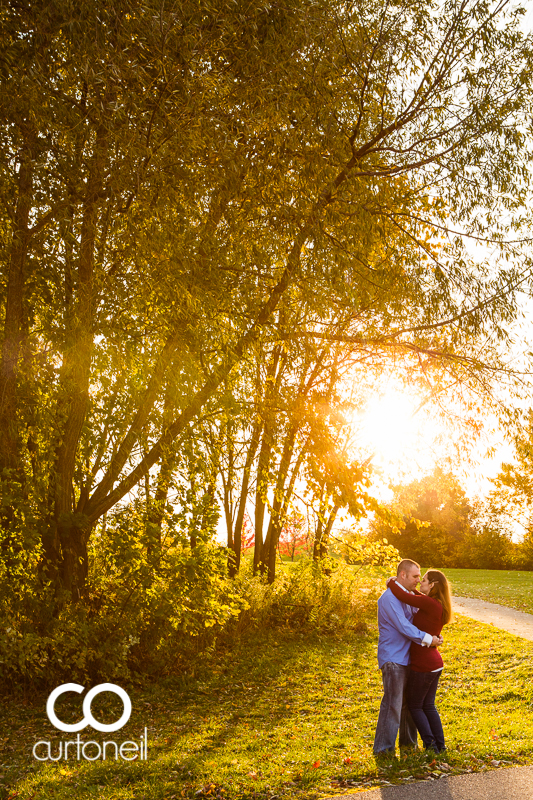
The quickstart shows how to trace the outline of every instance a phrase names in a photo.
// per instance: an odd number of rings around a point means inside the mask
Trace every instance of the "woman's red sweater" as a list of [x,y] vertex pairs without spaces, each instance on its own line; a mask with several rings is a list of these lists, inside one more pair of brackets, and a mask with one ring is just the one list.
[[[419,609],[413,617],[413,624],[420,630],[436,636],[440,635],[443,626],[442,619],[443,608],[441,602],[435,598],[430,597],[419,592],[409,593],[394,581],[390,581],[389,588],[395,596],[402,602],[415,607]],[[436,647],[425,647],[412,641],[410,651],[410,668],[416,672],[430,672],[443,667],[442,657]]]

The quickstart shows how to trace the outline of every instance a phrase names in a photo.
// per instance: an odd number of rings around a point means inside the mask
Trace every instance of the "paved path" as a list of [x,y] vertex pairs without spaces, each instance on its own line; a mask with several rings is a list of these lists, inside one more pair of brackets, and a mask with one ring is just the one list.
[[334,795],[334,800],[391,800],[527,800],[533,795],[533,767],[517,767],[481,773],[443,777],[438,779],[406,784],[399,786],[387,786],[355,794]]
[[453,611],[468,616],[480,622],[487,623],[533,642],[533,615],[518,611],[508,607],[476,599],[453,596]]

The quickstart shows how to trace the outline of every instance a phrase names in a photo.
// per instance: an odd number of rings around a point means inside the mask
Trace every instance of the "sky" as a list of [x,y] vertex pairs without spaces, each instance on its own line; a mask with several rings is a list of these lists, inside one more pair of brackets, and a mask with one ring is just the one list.
[[[382,386],[353,424],[357,429],[358,441],[365,450],[374,453],[373,463],[378,473],[375,484],[376,493],[384,502],[392,498],[391,483],[405,483],[428,474],[435,465],[448,465],[460,480],[469,498],[485,497],[493,487],[491,479],[497,476],[503,462],[512,462],[514,449],[495,415],[487,411],[483,419],[483,430],[478,437],[471,436],[460,442],[460,433],[452,420],[436,419],[424,407],[420,409],[421,397],[413,391],[409,391],[394,381],[389,381]],[[520,301],[524,317],[513,332],[514,345],[509,354],[511,362],[524,362],[524,352],[533,349],[533,299],[524,295]],[[526,33],[533,32],[533,0],[521,0],[511,5],[526,8],[521,29]],[[503,400],[513,406],[524,409],[533,405],[527,396],[520,398],[508,394]],[[491,259],[495,256],[485,248],[472,244],[468,249],[471,256]]]
[[[461,431],[452,419],[441,419],[425,407],[420,408],[421,398],[416,393],[405,390],[398,384],[390,383],[369,403],[357,420],[358,445],[366,452],[374,454],[372,462],[379,474],[375,483],[376,492],[381,499],[388,500],[393,496],[388,484],[405,483],[431,473],[435,465],[448,466],[459,478],[469,497],[486,496],[492,487],[491,478],[496,477],[503,461],[512,461],[513,445],[508,441],[495,416],[487,413],[481,434],[476,438],[465,429]],[[494,453],[489,456],[488,449],[493,449]]]

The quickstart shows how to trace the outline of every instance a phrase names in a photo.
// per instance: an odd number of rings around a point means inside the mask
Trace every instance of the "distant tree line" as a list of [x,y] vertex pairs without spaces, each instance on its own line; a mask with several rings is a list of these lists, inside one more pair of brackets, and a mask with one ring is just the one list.
[[411,557],[424,566],[465,568],[533,570],[532,538],[528,530],[517,535],[508,515],[503,514],[495,492],[484,501],[469,501],[458,479],[451,473],[437,467],[432,474],[403,486],[396,487],[393,501],[388,507],[391,518],[378,517],[373,520],[369,535],[371,541],[385,539],[400,551],[401,557]]

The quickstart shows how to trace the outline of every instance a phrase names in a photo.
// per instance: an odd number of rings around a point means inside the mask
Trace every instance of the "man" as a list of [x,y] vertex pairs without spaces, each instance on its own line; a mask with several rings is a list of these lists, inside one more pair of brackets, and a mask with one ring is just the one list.
[[[400,732],[399,746],[417,746],[417,730],[404,703],[404,691],[409,673],[410,651],[410,642],[414,641],[425,646],[439,646],[442,642],[442,637],[433,636],[417,629],[411,621],[417,609],[400,602],[388,588],[378,600],[378,624],[379,630],[378,663],[382,673],[384,694],[381,702],[374,743],[374,754],[394,753],[396,738]],[[421,578],[420,565],[409,559],[404,559],[398,564],[396,581],[406,592],[412,592],[417,586]]]

